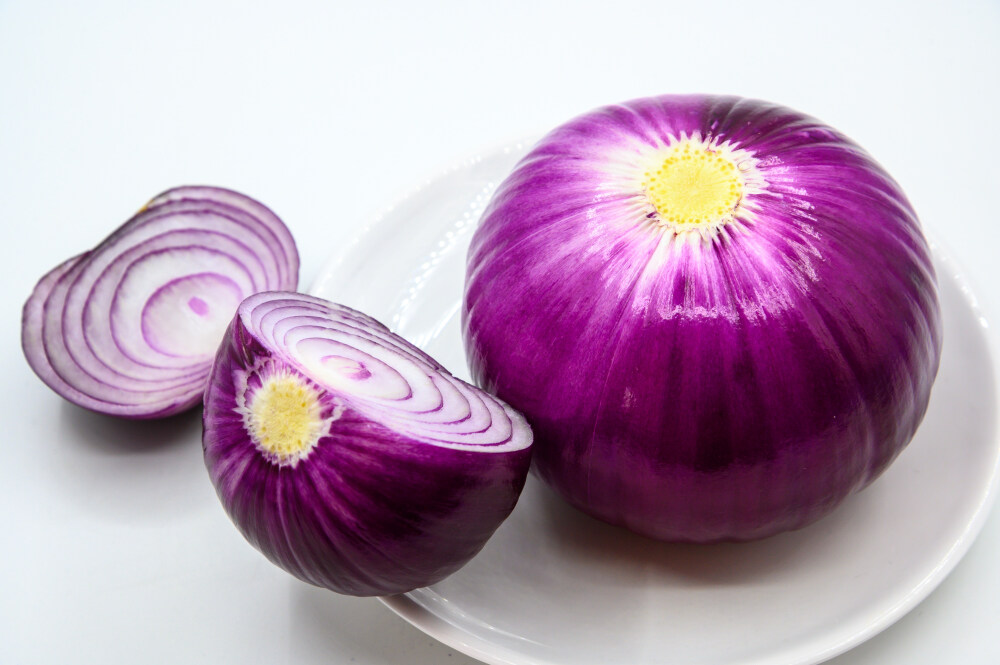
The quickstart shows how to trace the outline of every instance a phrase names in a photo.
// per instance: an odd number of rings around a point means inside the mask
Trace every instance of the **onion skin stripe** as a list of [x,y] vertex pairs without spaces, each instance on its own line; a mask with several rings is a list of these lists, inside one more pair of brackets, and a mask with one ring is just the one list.
[[[325,384],[309,367],[296,360],[270,331],[281,328],[280,319],[306,321],[313,336],[323,332],[320,315],[327,317],[330,333],[343,334],[338,322],[344,319],[359,330],[358,339],[370,344],[376,337],[401,362],[410,362],[429,374],[459,382],[410,344],[367,316],[300,294],[282,292],[254,294],[242,303],[219,348],[205,395],[203,448],[207,470],[226,512],[246,539],[272,562],[303,581],[346,594],[364,596],[400,593],[435,583],[460,568],[477,553],[513,509],[525,481],[531,458],[531,433],[524,419],[497,400],[498,407],[511,421],[511,434],[496,444],[468,445],[430,439],[415,415],[385,407],[376,408],[338,386]],[[254,409],[254,399],[279,381],[297,383],[320,395],[321,413],[332,415],[328,426],[308,452],[290,462],[280,462],[269,456],[241,413]],[[429,425],[447,431],[444,422]]]
[[[240,299],[258,290],[297,288],[299,258],[288,228],[264,205],[230,190],[201,186],[175,188],[159,195],[93,249],[59,265],[42,278],[25,304],[22,319],[22,346],[30,367],[53,391],[83,408],[110,415],[137,419],[162,418],[191,408],[200,403],[218,339],[229,316],[225,309],[229,299],[234,310]],[[130,283],[133,293],[148,293],[148,299],[120,300],[124,283]],[[136,343],[125,346],[123,335],[136,338]],[[225,273],[239,276],[236,282]],[[174,329],[182,320],[185,327]]]

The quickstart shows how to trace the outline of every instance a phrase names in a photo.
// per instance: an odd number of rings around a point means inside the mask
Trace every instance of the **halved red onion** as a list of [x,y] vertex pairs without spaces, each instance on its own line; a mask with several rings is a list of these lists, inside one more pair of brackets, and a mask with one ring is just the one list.
[[215,187],[191,186],[171,189],[159,195],[92,250],[60,265],[41,279],[25,305],[22,322],[22,346],[30,366],[47,385],[71,402],[98,412],[130,418],[156,418],[186,410],[200,402],[214,354],[237,305],[248,295],[264,290],[297,288],[298,254],[289,230],[275,214],[258,202],[236,192]]
[[351,595],[385,595],[433,584],[458,569],[476,554],[515,506],[530,464],[532,433],[522,417],[499,400],[459,380],[424,353],[365,314],[309,296],[287,293],[259,293],[243,301],[220,347],[205,394],[204,451],[209,474],[227,513],[249,542],[280,567],[306,582]]
[[536,434],[536,472],[574,505],[599,518],[660,539],[699,541],[755,538],[807,525],[877,477],[909,442],[925,413],[941,349],[941,324],[930,252],[916,216],[899,187],[869,155],[837,131],[793,110],[740,97],[658,96],[599,109],[558,127],[540,141],[498,188],[470,245],[463,319],[472,375],[526,415]]

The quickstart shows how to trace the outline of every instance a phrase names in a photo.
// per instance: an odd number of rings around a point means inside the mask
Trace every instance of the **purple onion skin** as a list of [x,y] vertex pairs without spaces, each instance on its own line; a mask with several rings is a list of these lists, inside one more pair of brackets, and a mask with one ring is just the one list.
[[[755,539],[810,524],[880,475],[912,438],[926,410],[941,350],[941,322],[931,256],[916,215],[897,184],[866,152],[836,131],[795,111],[762,101],[697,95],[648,98],[595,110],[557,128],[540,141],[496,191],[469,249],[463,324],[468,360],[475,380],[524,414],[535,432],[535,472],[577,508],[597,518],[661,540],[702,542]],[[607,164],[621,171],[631,156],[682,135],[714,139],[751,155],[762,186],[744,196],[745,218],[704,242],[690,242],[659,224],[644,192],[616,185]]]
[[[344,594],[362,596],[394,594],[433,584],[459,569],[475,555],[514,508],[529,469],[531,447],[498,455],[432,446],[399,433],[356,410],[347,402],[306,376],[295,365],[267,348],[242,321],[238,312],[218,352],[205,397],[203,449],[209,474],[224,508],[246,539],[272,562],[303,581]],[[344,409],[309,454],[294,467],[277,465],[264,457],[248,437],[242,417],[232,408],[237,396],[236,376],[263,362],[292,372],[321,392],[325,418],[339,408]]]

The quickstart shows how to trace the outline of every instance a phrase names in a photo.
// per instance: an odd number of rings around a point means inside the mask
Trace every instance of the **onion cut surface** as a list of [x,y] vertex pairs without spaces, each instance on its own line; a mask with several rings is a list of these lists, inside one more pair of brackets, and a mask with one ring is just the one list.
[[297,287],[299,260],[295,244],[285,224],[263,204],[241,194],[217,187],[188,186],[171,189],[157,196],[95,248],[56,267],[40,280],[22,311],[22,347],[31,368],[51,389],[75,404],[102,413],[131,418],[153,418],[171,415],[199,404],[219,341],[238,304],[248,295],[262,290],[293,289]]
[[303,294],[278,292],[253,295],[241,303],[217,355],[205,396],[204,449],[208,472],[227,513],[249,542],[276,564],[305,582],[351,595],[386,595],[433,584],[458,569],[474,556],[513,509],[525,481],[531,456],[532,432],[522,417],[496,398],[451,376],[440,364],[372,318],[348,308]]
[[648,98],[598,109],[557,128],[540,141],[498,188],[470,246],[462,324],[474,379],[524,413],[536,433],[535,471],[571,503],[599,519],[660,539],[702,542],[758,538],[811,523],[878,476],[910,441],[924,414],[940,357],[941,327],[934,270],[917,217],[897,184],[867,153],[835,130],[792,110],[761,101],[696,95]]

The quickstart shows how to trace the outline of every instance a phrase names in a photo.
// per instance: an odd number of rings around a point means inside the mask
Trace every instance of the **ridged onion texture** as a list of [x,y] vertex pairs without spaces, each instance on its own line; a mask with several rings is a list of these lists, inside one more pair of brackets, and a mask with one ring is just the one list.
[[941,327],[934,270],[917,217],[897,184],[865,151],[833,129],[780,105],[731,97],[663,96],[598,109],[560,126],[540,141],[498,188],[475,233],[469,253],[463,320],[468,358],[475,379],[525,414],[534,429],[536,472],[572,504],[600,519],[664,540],[703,541],[752,539],[807,525],[877,477],[909,442],[924,415],[940,357]]
[[95,248],[59,265],[40,280],[23,308],[22,347],[31,368],[50,388],[73,403],[98,412],[130,418],[157,418],[184,411],[200,402],[215,351],[239,303],[250,294],[263,290],[294,289],[297,285],[299,260],[293,239],[282,221],[264,205],[239,193],[215,187],[189,186],[169,190],[157,196]]
[[451,376],[441,365],[370,317],[345,307],[296,293],[264,293],[249,297],[240,306],[219,350],[205,397],[204,450],[209,474],[227,513],[246,538],[271,561],[306,582],[351,595],[385,595],[433,584],[458,569],[474,556],[513,509],[526,478],[531,454],[531,431],[522,417],[497,399]]

